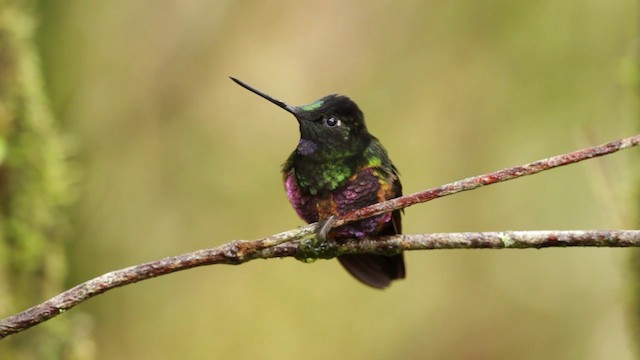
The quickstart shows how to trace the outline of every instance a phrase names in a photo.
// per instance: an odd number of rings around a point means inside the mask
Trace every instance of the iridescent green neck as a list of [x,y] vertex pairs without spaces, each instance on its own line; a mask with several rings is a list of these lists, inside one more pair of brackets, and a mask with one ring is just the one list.
[[315,153],[311,156],[307,156],[300,154],[299,150],[294,151],[285,164],[283,171],[286,173],[294,173],[299,186],[314,196],[320,193],[332,191],[346,183],[348,179],[364,168],[379,168],[384,171],[391,172],[392,166],[384,149],[376,139],[372,139],[369,145],[366,149],[348,154],[343,153],[339,154]]
[[334,163],[324,163],[311,169],[304,165],[296,166],[296,177],[300,187],[307,190],[310,194],[315,195],[322,192],[334,190],[346,182],[349,177],[354,173],[354,169],[342,162],[336,162]]

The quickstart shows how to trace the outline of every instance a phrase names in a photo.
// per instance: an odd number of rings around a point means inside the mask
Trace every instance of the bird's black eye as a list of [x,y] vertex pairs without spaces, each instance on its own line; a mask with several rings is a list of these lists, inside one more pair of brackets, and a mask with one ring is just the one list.
[[326,119],[325,120],[325,124],[330,127],[332,127],[340,125],[341,121],[335,118],[336,117],[331,117]]

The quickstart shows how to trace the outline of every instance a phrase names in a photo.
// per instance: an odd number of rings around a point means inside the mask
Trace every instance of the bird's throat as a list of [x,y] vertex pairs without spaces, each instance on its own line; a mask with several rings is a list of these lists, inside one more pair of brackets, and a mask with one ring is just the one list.
[[318,150],[318,144],[311,140],[305,139],[300,139],[299,143],[296,149],[297,153],[303,156],[308,156],[313,154],[317,152]]

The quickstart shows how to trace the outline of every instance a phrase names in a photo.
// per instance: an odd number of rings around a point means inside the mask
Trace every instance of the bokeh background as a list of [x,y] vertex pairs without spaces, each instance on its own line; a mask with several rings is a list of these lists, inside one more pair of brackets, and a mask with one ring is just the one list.
[[[637,96],[633,82],[638,50],[638,3],[630,0],[594,1],[333,1],[259,2],[194,0],[190,1],[39,1],[38,44],[53,111],[67,133],[75,165],[77,201],[72,210],[74,236],[69,246],[69,286],[118,268],[239,239],[255,239],[302,225],[286,200],[279,168],[299,140],[294,117],[232,83],[227,76],[237,77],[282,100],[298,106],[334,92],[350,95],[363,109],[370,131],[382,140],[399,169],[406,193],[634,134],[637,130]],[[629,249],[548,249],[496,251],[485,250],[412,252],[407,254],[408,278],[383,292],[366,288],[349,277],[334,260],[304,264],[293,259],[256,261],[240,266],[216,266],[194,269],[115,290],[88,301],[64,316],[84,315],[97,359],[285,359],[289,358],[422,359],[632,359],[634,347],[630,306]],[[635,174],[630,168],[638,155],[631,151],[408,208],[404,220],[406,233],[504,230],[636,228],[632,187]]]

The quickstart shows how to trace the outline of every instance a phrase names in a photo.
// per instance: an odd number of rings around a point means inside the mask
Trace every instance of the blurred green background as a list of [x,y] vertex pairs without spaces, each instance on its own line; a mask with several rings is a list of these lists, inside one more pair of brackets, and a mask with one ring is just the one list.
[[[239,239],[254,239],[302,225],[286,200],[279,168],[299,140],[294,117],[232,83],[227,77],[233,75],[290,104],[305,104],[329,93],[347,94],[363,108],[370,131],[382,140],[400,171],[406,193],[630,135],[637,131],[636,56],[638,49],[638,3],[628,0],[596,1],[404,1],[247,2],[237,1],[40,1],[38,41],[53,111],[70,137],[78,178],[73,220],[75,234],[69,250],[70,271],[69,286],[118,268]],[[627,249],[550,249],[539,251],[428,251],[407,253],[408,278],[381,292],[364,287],[347,275],[334,260],[307,265],[291,259],[252,262],[241,266],[214,266],[196,269],[121,288],[95,298],[65,315],[89,314],[97,359],[305,358],[410,359],[631,359],[634,345],[629,316],[630,293]],[[638,155],[630,151],[407,209],[404,221],[406,233],[502,230],[634,228],[633,173],[629,168]]]

